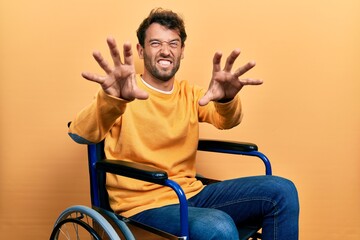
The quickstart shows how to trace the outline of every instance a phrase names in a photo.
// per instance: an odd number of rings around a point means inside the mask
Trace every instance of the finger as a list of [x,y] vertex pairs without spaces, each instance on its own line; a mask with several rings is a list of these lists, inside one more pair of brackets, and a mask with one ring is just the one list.
[[123,99],[132,100],[136,99],[143,100],[147,99],[149,96],[149,94],[145,91],[138,87],[136,82],[135,75],[134,73],[131,77],[131,78],[126,84],[123,89],[121,93],[121,96]]
[[249,62],[243,66],[237,69],[234,74],[237,78],[238,77],[242,75],[254,67],[255,67],[256,64],[255,61],[251,61]]
[[100,84],[104,83],[104,79],[105,81],[104,77],[100,76],[87,72],[83,72],[82,75],[82,77],[90,81],[96,82]]
[[108,37],[107,42],[113,61],[115,66],[120,66],[121,62],[121,60],[118,48],[117,47],[116,42],[114,38],[109,38]]
[[131,44],[127,42],[123,45],[124,59],[124,63],[129,65],[133,65],[134,64],[133,60],[133,56],[132,51]]
[[239,80],[242,85],[260,85],[264,82],[262,80],[258,79],[253,79],[247,78],[249,79],[241,79]]
[[214,54],[213,61],[213,72],[217,72],[221,71],[220,63],[221,61],[222,54],[221,52],[217,52]]
[[231,52],[231,53],[228,57],[226,61],[225,68],[224,66],[224,71],[229,72],[230,72],[232,68],[235,61],[240,54],[240,50],[238,49],[236,49]]
[[148,99],[149,95],[147,92],[141,89],[136,89],[134,92],[135,98],[140,100],[144,100]]
[[208,104],[211,100],[206,96],[202,97],[199,101],[199,105],[201,106],[204,106]]
[[100,52],[94,52],[93,55],[94,58],[102,69],[108,74],[110,74],[112,70],[111,69],[106,61],[102,56]]
[[204,106],[208,104],[211,101],[215,100],[214,96],[212,92],[213,91],[209,91],[209,89],[204,96],[199,100],[199,104],[200,106]]

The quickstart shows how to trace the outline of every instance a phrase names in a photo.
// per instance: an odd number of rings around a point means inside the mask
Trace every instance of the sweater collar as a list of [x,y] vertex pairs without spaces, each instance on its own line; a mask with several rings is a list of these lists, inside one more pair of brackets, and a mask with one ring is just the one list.
[[169,91],[164,91],[156,88],[149,84],[140,76],[140,78],[143,84],[149,88],[155,91],[160,93],[169,95],[173,93],[174,89],[174,85],[173,88]]

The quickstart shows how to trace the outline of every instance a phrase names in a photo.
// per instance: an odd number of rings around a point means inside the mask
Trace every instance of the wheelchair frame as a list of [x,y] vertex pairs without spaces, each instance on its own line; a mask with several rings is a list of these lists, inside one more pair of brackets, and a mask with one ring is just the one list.
[[[90,182],[91,202],[93,211],[101,213],[112,225],[120,229],[125,238],[130,240],[135,238],[127,225],[128,223],[144,228],[149,231],[160,235],[169,239],[188,239],[189,234],[188,217],[188,208],[186,196],[180,186],[175,182],[169,179],[166,172],[158,169],[140,164],[119,160],[111,160],[105,159],[104,148],[104,141],[99,143],[88,145],[88,158]],[[181,237],[176,237],[171,235],[141,224],[129,219],[115,214],[110,209],[107,192],[105,186],[106,173],[112,173],[127,177],[150,182],[166,186],[172,188],[179,198],[180,207]],[[200,139],[198,145],[198,151],[216,152],[219,153],[252,156],[256,157],[262,160],[265,167],[265,175],[272,175],[271,165],[269,159],[262,153],[258,151],[258,146],[252,143],[209,140],[204,140]],[[244,229],[244,239],[251,237],[256,240],[259,236],[256,230],[252,229],[248,230]],[[57,229],[64,219],[60,219],[64,214],[63,212],[56,222],[50,239],[55,239]],[[117,239],[112,230],[108,227],[109,231],[109,235],[111,239]],[[71,207],[64,211],[65,212],[71,211]]]

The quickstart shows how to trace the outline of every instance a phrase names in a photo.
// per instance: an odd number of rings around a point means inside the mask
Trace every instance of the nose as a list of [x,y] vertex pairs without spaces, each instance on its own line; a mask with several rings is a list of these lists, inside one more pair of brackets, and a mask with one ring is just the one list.
[[164,43],[161,45],[160,52],[165,55],[169,55],[170,53],[170,47],[168,43],[165,43],[164,45]]

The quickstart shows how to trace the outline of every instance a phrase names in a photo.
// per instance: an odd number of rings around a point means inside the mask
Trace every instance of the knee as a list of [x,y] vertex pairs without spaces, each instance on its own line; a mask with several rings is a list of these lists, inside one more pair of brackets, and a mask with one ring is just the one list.
[[222,211],[212,209],[211,213],[201,219],[194,222],[190,224],[190,239],[213,240],[234,239],[234,240],[238,239],[238,231],[236,226],[233,220],[229,215]]
[[281,177],[276,176],[272,176],[270,182],[272,185],[277,190],[281,193],[297,196],[297,190],[295,185],[291,180]]
[[290,180],[280,177],[272,177],[272,179],[270,182],[272,186],[274,196],[276,196],[278,204],[283,206],[285,208],[292,212],[297,213],[299,212],[299,204],[298,193],[295,184]]

